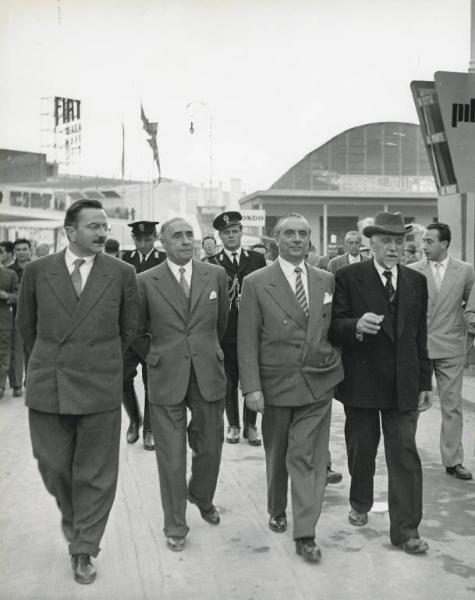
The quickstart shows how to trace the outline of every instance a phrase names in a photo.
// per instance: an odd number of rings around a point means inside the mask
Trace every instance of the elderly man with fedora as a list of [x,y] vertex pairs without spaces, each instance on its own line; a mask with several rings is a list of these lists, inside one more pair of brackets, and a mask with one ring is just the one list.
[[425,553],[429,545],[420,538],[418,529],[422,516],[422,470],[415,439],[419,411],[424,410],[431,405],[431,372],[427,349],[427,283],[423,275],[400,264],[404,253],[406,234],[411,231],[400,213],[379,212],[373,223],[362,231],[369,239],[374,258],[338,269],[336,276],[330,339],[341,348],[345,377],[337,389],[337,397],[344,405],[346,418],[345,431],[349,470],[351,477],[349,522],[355,526],[366,526],[374,497],[373,481],[378,447],[382,428],[388,474],[388,497],[391,543],[410,554]]

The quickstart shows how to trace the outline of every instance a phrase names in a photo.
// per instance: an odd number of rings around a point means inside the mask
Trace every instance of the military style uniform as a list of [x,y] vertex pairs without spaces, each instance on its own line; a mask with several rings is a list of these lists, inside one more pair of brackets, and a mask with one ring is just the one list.
[[[123,375],[123,403],[129,418],[131,425],[134,424],[138,430],[142,420],[138,401],[134,386],[134,379],[137,374],[137,367],[141,363],[142,371],[142,378],[145,390],[143,428],[144,441],[147,433],[151,434],[151,429],[149,412],[147,374],[147,368],[146,364],[133,349],[131,345],[124,354]],[[166,260],[166,253],[160,251],[154,248],[151,252],[144,256],[138,250],[124,251],[119,254],[119,258],[131,265],[135,268],[137,274],[141,273],[158,265]],[[136,235],[155,233],[155,225],[158,223],[142,221],[130,224],[132,228],[132,233]],[[137,437],[130,439],[128,435],[128,442],[136,441]]]
[[[226,271],[228,282],[230,309],[227,326],[221,344],[224,354],[224,363],[227,380],[226,409],[226,414],[229,426],[240,429],[238,394],[239,372],[237,350],[237,331],[240,295],[242,283],[245,276],[267,265],[264,257],[261,253],[240,249],[239,262],[236,256],[232,262],[224,250],[206,260],[211,263],[223,267]],[[240,224],[241,216],[238,212],[228,212],[218,216],[213,224],[216,229],[221,230],[230,225],[233,221]],[[257,416],[256,412],[248,409],[244,403],[243,416],[244,437],[248,437],[246,431],[249,426],[255,426]],[[231,255],[239,251],[229,251]],[[233,441],[239,441],[239,437]],[[232,441],[228,437],[226,441]]]

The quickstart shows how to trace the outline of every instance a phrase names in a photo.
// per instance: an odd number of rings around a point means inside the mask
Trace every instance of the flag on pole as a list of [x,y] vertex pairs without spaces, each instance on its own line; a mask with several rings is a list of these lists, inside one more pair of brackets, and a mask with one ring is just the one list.
[[147,118],[144,112],[143,107],[141,103],[141,117],[143,128],[150,137],[146,140],[152,150],[153,155],[153,159],[157,167],[158,173],[158,178],[157,185],[159,185],[161,181],[161,172],[157,142],[158,122],[150,122]]
[[124,124],[122,121],[122,148],[121,167],[122,181],[124,180],[125,176],[125,131]]

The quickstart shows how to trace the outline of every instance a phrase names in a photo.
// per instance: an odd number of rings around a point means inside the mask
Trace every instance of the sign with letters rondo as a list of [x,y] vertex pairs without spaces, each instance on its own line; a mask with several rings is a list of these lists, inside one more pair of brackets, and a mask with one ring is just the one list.
[[439,71],[434,74],[434,79],[446,136],[458,185],[459,192],[468,192],[475,193],[475,74],[448,72]]
[[265,221],[266,211],[261,209],[257,210],[241,210],[240,212],[242,216],[242,221],[241,221],[244,231],[253,230],[254,232],[257,228],[260,233],[265,226]]

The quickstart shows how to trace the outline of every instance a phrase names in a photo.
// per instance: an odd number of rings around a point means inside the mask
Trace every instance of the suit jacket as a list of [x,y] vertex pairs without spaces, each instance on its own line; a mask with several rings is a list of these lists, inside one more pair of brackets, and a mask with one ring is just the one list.
[[328,266],[330,261],[331,260],[329,256],[325,255],[319,257],[315,266],[323,270],[328,270]]
[[14,310],[17,300],[19,286],[19,282],[16,273],[8,268],[2,267],[0,265],[0,289],[8,294],[8,299],[0,299],[0,330],[10,330],[13,328],[14,320]]
[[238,352],[240,379],[243,394],[262,389],[265,404],[280,406],[298,406],[315,403],[342,379],[343,371],[338,351],[331,345],[327,338],[331,315],[331,302],[334,286],[334,276],[306,264],[309,292],[309,315],[307,319],[279,264],[277,260],[273,264],[246,277],[243,284],[238,331]]
[[31,354],[28,370],[28,384],[26,392],[26,405],[38,411],[63,414],[92,414],[120,407],[122,396],[122,355],[136,333],[138,322],[138,292],[135,273],[131,267],[106,254],[97,255],[81,295],[78,300],[65,261],[65,251],[30,262],[24,272],[18,303],[17,323],[27,351]]
[[464,315],[466,324],[468,331],[467,349],[468,353],[467,356],[467,360],[468,364],[473,364],[475,361],[475,348],[473,344],[475,337],[475,285],[474,285],[469,296],[466,306]]
[[242,284],[244,277],[257,270],[266,266],[266,261],[264,256],[254,251],[249,251],[242,249],[238,269],[236,270],[233,264],[229,259],[226,253],[222,250],[217,254],[209,258],[208,262],[222,267],[226,270],[230,303],[230,310],[227,327],[222,342],[237,344],[237,334],[239,307]]
[[145,261],[140,262],[140,254],[138,250],[124,251],[120,254],[119,258],[131,265],[135,268],[137,274],[145,271],[160,264],[166,260],[166,253],[160,251],[155,248]]
[[147,361],[148,369],[149,403],[161,405],[173,405],[181,403],[184,399],[188,388],[191,369],[193,365],[200,391],[206,401],[216,401],[224,398],[226,390],[226,380],[223,361],[225,357],[219,343],[225,331],[228,314],[228,294],[225,270],[201,261],[193,260],[190,298],[188,302],[166,262],[139,275],[138,279],[141,307],[140,334],[133,348]]
[[[388,303],[384,287],[374,265],[373,259],[344,267],[336,272],[336,278],[330,339],[341,348],[345,377],[337,390],[337,397],[347,406],[370,408],[385,408],[396,402],[401,412],[417,409],[419,391],[431,390],[431,370],[427,352],[427,287],[425,278],[419,273],[404,266],[398,265],[397,296],[398,300],[397,331],[393,330]],[[385,315],[380,331],[375,335],[364,335],[362,342],[356,339],[356,324],[360,317],[367,312]]]
[[421,273],[426,277],[428,286],[428,350],[430,359],[446,358],[464,356],[466,352],[466,325],[465,327],[463,305],[468,299],[475,280],[475,273],[473,267],[467,263],[450,257],[439,292],[437,290],[429,262],[424,260],[413,263],[409,267]]
[[[328,262],[327,270],[332,273],[335,274],[337,270],[341,268],[350,264],[349,262],[348,253],[343,254],[343,255],[335,257]],[[360,262],[366,261],[369,257],[360,254]]]

